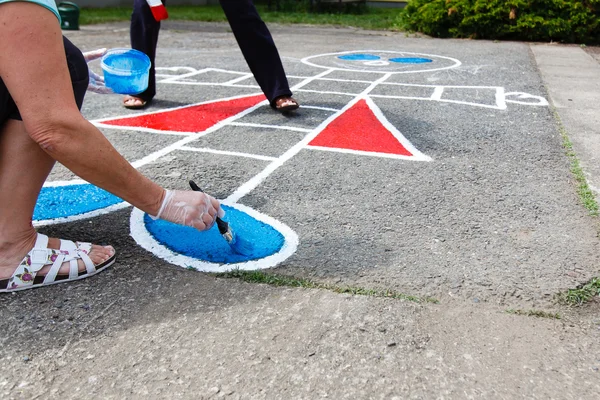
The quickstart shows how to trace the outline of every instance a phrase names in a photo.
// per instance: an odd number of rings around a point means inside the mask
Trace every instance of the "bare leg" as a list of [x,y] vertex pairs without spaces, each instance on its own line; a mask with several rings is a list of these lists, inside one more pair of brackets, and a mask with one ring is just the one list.
[[[28,252],[33,248],[36,238],[36,232],[31,223],[34,208],[40,191],[55,162],[39,145],[32,140],[25,130],[23,122],[10,119],[0,129],[0,279],[5,279],[11,276],[17,266]],[[115,252],[111,246],[93,246],[90,255],[91,260],[96,264],[103,262]],[[59,239],[50,239],[48,247],[58,249],[60,245]],[[64,264],[59,273],[68,273],[68,263]],[[38,273],[43,276],[50,267],[46,266]],[[84,264],[80,260],[80,270],[84,270]]]

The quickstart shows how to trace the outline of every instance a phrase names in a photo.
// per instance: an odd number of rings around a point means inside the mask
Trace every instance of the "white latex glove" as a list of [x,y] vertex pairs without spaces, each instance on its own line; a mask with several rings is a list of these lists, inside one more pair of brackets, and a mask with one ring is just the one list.
[[196,228],[201,231],[206,230],[211,228],[215,222],[217,216],[224,217],[224,212],[221,208],[218,200],[202,192],[188,191],[173,191],[167,190],[161,207],[157,215],[151,217],[155,219],[163,219],[175,223]]
[[[104,78],[91,70],[88,64],[89,76],[89,82],[87,90],[97,93],[102,94],[109,94],[114,93],[110,88],[106,87],[104,82]],[[102,57],[106,53],[107,49],[105,48],[92,51],[83,53],[84,58],[87,63]]]

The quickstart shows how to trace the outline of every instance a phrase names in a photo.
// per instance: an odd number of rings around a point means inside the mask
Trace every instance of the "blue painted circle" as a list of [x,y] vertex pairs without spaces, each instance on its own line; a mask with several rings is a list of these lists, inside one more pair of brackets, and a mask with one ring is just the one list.
[[343,60],[360,61],[369,61],[378,60],[382,57],[376,56],[378,55],[366,54],[346,54],[348,55],[344,55],[338,56],[338,58]]
[[122,203],[121,199],[91,184],[80,184],[76,185],[72,185],[52,187],[43,187],[38,198],[32,219],[36,221],[68,217],[82,214],[104,208],[115,204]]
[[247,256],[238,254],[232,251],[228,243],[220,234],[216,224],[209,230],[201,232],[193,228],[183,226],[160,220],[154,220],[146,214],[144,218],[145,227],[154,239],[172,251],[189,257],[212,263],[229,264],[259,259],[269,256],[279,251],[285,242],[282,234],[271,226],[252,217],[244,212],[228,206],[222,206],[226,213],[223,219],[229,223],[232,230],[237,235],[252,244],[252,252]]
[[417,64],[428,63],[433,62],[433,60],[425,58],[411,57],[398,57],[394,58],[390,58],[389,61],[391,62],[398,63],[413,64]]

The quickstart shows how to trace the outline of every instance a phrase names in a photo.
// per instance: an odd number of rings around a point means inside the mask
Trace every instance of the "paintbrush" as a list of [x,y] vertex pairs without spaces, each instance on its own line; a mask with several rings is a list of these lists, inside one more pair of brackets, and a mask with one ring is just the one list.
[[[248,256],[252,254],[253,250],[253,245],[249,242],[233,232],[230,225],[219,217],[217,217],[216,222],[218,229],[223,238],[226,240],[233,252],[242,255]],[[189,183],[190,187],[195,191],[204,192],[194,181],[190,180]]]

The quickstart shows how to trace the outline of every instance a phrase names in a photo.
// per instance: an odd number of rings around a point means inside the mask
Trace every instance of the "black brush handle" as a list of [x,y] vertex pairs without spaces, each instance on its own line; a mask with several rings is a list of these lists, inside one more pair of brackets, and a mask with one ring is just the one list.
[[[226,234],[229,229],[228,223],[224,221],[219,217],[217,215],[216,220],[216,221],[218,228],[218,229],[221,235]],[[190,180],[189,183],[190,186],[193,191],[198,191],[204,193],[204,192],[194,181]]]

